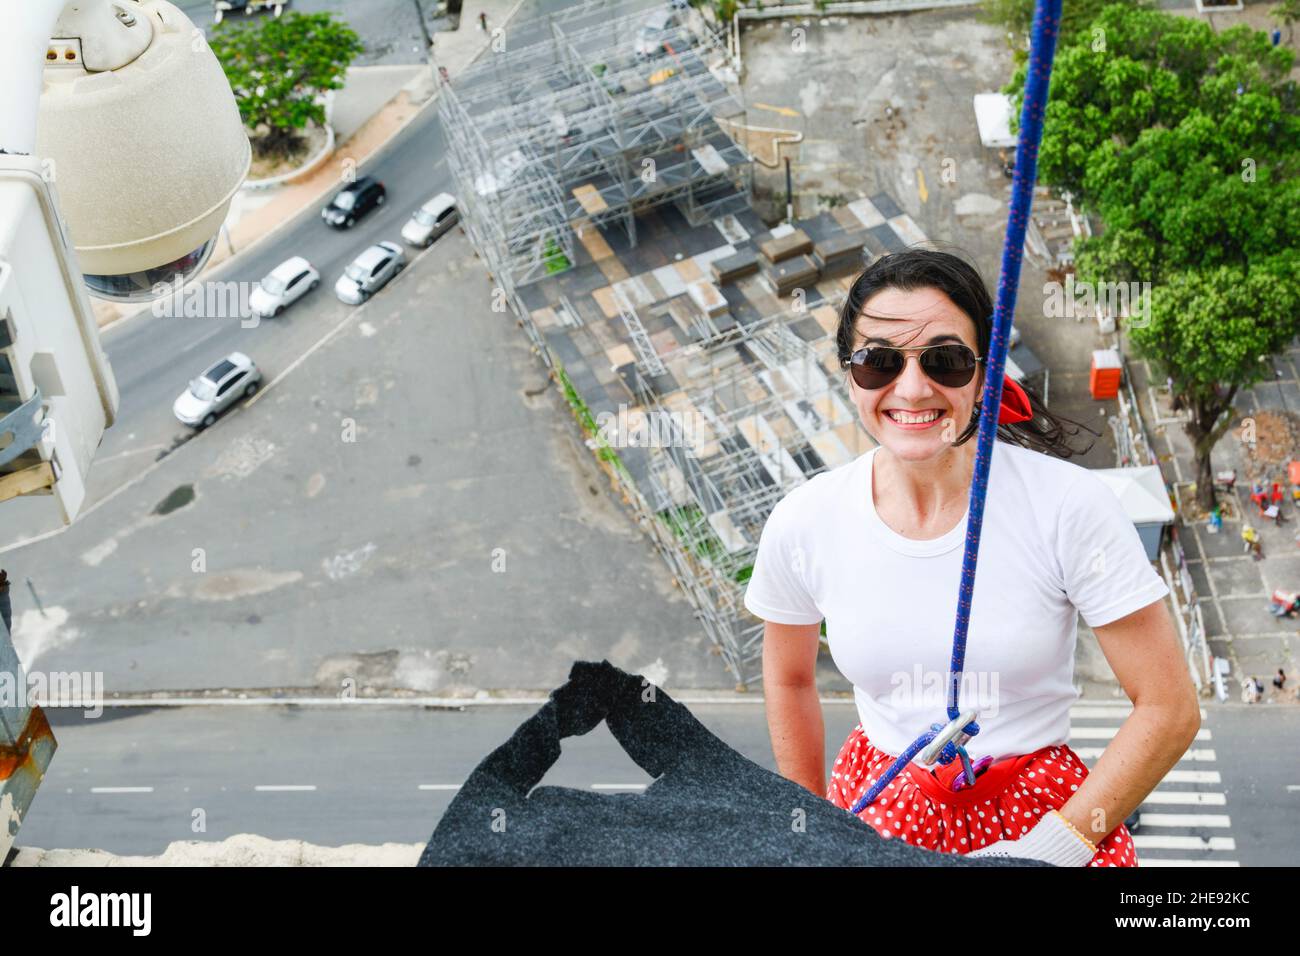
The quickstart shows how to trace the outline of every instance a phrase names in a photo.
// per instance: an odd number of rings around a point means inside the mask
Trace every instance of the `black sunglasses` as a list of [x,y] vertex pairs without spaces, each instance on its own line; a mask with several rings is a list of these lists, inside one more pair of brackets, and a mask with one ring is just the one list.
[[957,388],[967,385],[973,378],[978,362],[983,361],[968,346],[958,343],[947,343],[913,348],[901,349],[889,347],[864,347],[852,353],[849,367],[853,379],[859,387],[868,390],[879,389],[894,381],[905,368],[907,351],[920,351],[919,363],[926,375],[942,387]]

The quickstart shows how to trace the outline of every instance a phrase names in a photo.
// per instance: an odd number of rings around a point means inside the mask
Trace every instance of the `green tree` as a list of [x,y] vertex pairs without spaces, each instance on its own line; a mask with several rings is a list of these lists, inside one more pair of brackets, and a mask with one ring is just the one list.
[[1150,325],[1130,330],[1130,339],[1140,355],[1154,360],[1161,373],[1172,378],[1175,388],[1193,414],[1188,429],[1197,462],[1197,495],[1199,504],[1208,511],[1214,504],[1211,453],[1216,443],[1231,427],[1235,416],[1232,402],[1240,390],[1273,376],[1271,363],[1263,360],[1284,348],[1296,335],[1300,303],[1295,276],[1296,258],[1279,256],[1248,271],[1233,264],[1175,274],[1152,290]]
[[[1036,0],[986,0],[981,6],[981,19],[1000,27],[1008,33],[1008,43],[1013,48],[1014,64],[1018,67],[1027,62],[1027,50]],[[1101,9],[1116,0],[1066,0],[1063,6],[1058,48],[1072,44],[1092,22]],[[1155,0],[1125,0],[1126,4],[1135,8],[1152,8]]]
[[349,63],[364,49],[359,37],[347,24],[328,13],[305,14],[293,12],[280,17],[236,22],[225,20],[213,30],[210,46],[226,73],[255,150],[260,157],[290,155],[299,145],[307,122],[325,123],[325,113],[321,93],[343,87]]
[[[1130,327],[1133,346],[1173,382],[1193,416],[1186,429],[1196,449],[1199,500],[1207,508],[1213,504],[1210,451],[1231,422],[1233,397],[1269,371],[1259,360],[1289,343],[1300,330],[1300,226],[1293,213],[1300,205],[1300,115],[1296,83],[1288,78],[1295,54],[1271,44],[1266,34],[1241,25],[1217,34],[1203,21],[1113,3],[1056,55],[1038,170],[1041,179],[1068,191],[1105,224],[1101,233],[1075,244],[1078,278],[1085,282],[1144,282],[1153,287],[1148,328]],[[1021,68],[1007,91],[1021,90],[1026,72]]]

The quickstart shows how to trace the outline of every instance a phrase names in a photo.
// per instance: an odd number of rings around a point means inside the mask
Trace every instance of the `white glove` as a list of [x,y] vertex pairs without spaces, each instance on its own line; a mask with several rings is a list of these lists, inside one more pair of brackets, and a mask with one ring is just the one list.
[[1031,859],[1066,867],[1079,867],[1087,865],[1097,853],[1097,848],[1080,833],[1072,824],[1057,811],[1053,810],[1046,815],[1026,833],[1016,840],[1001,840],[967,853],[967,857],[987,857]]

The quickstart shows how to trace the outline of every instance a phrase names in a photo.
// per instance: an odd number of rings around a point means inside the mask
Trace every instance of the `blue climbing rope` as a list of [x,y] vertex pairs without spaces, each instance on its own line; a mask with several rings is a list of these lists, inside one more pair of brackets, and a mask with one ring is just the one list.
[[[909,746],[851,809],[855,815],[874,802],[895,777],[944,730],[963,717],[958,704],[985,499],[1001,401],[1008,336],[1014,313],[1028,219],[1031,210],[1039,147],[1063,0],[1037,0],[1031,34],[1031,44],[1009,213],[986,372],[970,498],[967,531],[947,695],[948,725],[935,723]],[[968,785],[974,784],[974,775],[963,744],[980,731],[973,719],[961,726],[958,737],[945,743],[936,758],[942,766],[961,758]]]

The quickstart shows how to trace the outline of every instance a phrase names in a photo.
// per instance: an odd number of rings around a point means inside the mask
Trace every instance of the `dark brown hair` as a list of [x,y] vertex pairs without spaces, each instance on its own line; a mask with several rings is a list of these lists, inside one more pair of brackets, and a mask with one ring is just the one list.
[[[838,359],[842,368],[848,370],[855,340],[856,324],[868,299],[885,288],[904,290],[932,289],[942,292],[972,320],[976,331],[978,355],[987,355],[993,328],[994,303],[977,269],[958,255],[942,251],[913,247],[897,253],[884,255],[872,262],[852,284],[840,316],[836,339]],[[1064,458],[1086,453],[1094,444],[1091,439],[1085,447],[1075,447],[1071,441],[1082,429],[1099,438],[1099,434],[1080,422],[1050,413],[1035,390],[1025,387],[1034,415],[1030,421],[999,425],[996,434],[998,439]],[[971,420],[954,444],[963,444],[977,434],[981,403],[977,398]]]

